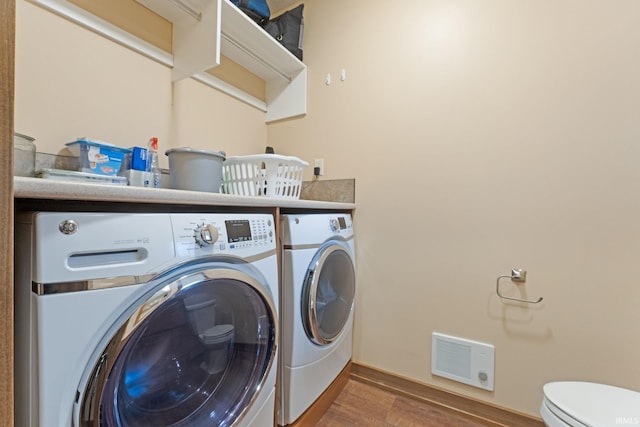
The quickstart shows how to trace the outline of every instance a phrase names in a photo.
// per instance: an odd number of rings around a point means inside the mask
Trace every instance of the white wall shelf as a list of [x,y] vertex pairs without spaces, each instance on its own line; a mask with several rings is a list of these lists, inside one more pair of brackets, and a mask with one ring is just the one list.
[[[174,82],[184,78],[192,77],[206,84],[224,92],[265,112],[265,121],[270,122],[306,114],[306,99],[307,71],[306,66],[228,0],[135,0],[173,24],[173,56],[65,0],[30,0],[37,4],[173,68],[171,77]],[[219,65],[221,54],[229,58],[265,81],[265,102],[204,72]]]

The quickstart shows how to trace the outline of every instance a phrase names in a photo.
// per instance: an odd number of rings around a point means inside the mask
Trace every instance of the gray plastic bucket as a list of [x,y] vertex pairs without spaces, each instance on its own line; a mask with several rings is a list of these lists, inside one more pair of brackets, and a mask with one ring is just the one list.
[[169,164],[169,186],[173,189],[219,193],[220,189],[222,174],[222,166],[225,156],[222,152],[216,152],[200,149],[184,147],[184,148],[169,149],[164,153],[168,156]]

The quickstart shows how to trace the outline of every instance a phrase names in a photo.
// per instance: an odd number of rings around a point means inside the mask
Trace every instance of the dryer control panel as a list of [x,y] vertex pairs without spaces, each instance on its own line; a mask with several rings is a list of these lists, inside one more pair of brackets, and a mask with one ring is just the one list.
[[171,220],[173,228],[176,256],[200,256],[216,254],[230,254],[243,257],[254,255],[275,249],[275,234],[274,221],[272,215],[254,214],[171,214]]
[[353,239],[354,233],[352,219],[350,213],[331,213],[329,214],[293,214],[281,216],[282,222],[282,228],[281,243],[284,245],[317,245],[321,244],[330,238],[334,238],[338,237],[347,240]]

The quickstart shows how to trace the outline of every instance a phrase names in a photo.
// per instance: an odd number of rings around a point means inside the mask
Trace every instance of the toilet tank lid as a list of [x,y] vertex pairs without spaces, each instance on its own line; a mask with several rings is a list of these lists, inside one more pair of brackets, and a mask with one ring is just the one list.
[[598,427],[605,426],[618,426],[631,422],[635,424],[640,424],[640,393],[630,390],[608,385],[587,382],[568,381],[564,382],[554,382],[545,384],[543,390],[545,398],[558,408],[573,418],[588,426]]

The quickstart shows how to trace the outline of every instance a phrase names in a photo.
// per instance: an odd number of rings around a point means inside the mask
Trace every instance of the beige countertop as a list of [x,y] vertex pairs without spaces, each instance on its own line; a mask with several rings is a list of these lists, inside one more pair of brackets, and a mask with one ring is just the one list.
[[355,209],[355,204],[347,203],[293,199],[241,196],[213,193],[165,189],[96,184],[90,184],[15,176],[14,181],[14,199],[35,199],[114,202],[146,203],[180,205],[225,206],[297,208],[310,209],[350,210]]

